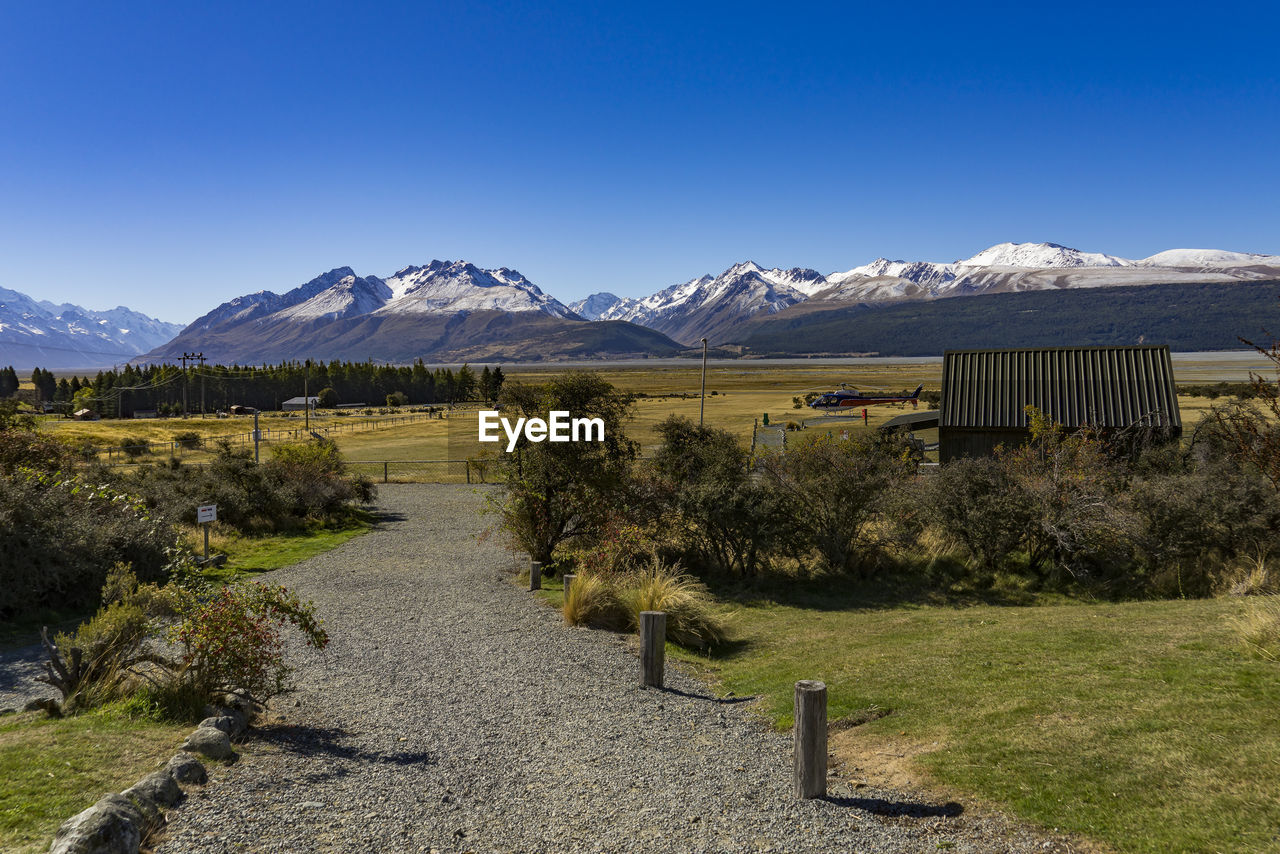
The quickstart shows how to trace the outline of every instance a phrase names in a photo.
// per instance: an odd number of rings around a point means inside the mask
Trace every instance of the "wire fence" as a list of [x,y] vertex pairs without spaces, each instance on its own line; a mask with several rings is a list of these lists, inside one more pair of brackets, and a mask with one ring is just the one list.
[[[208,453],[224,440],[234,447],[251,447],[254,443],[254,431],[153,442],[135,442],[97,449],[96,460],[110,464],[132,464],[140,457],[159,454],[181,457],[189,453]],[[286,429],[263,429],[259,431],[261,443],[295,442],[315,438],[328,438],[372,431],[441,418],[443,412],[433,413],[418,413],[394,417],[338,423]]]

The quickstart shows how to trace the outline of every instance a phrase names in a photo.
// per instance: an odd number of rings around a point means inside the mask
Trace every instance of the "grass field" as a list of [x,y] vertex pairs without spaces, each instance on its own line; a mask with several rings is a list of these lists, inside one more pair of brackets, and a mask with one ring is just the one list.
[[[876,361],[853,364],[824,364],[818,360],[782,365],[744,361],[711,365],[707,372],[706,422],[730,431],[746,444],[766,414],[775,428],[793,421],[810,429],[853,431],[863,429],[861,418],[834,418],[794,407],[793,400],[809,391],[827,391],[843,383],[865,390],[901,391],[923,383],[926,390],[938,390],[941,378],[940,361]],[[637,399],[628,431],[648,453],[656,446],[655,426],[671,414],[699,418],[700,363],[692,361],[675,364],[594,367],[590,370],[620,388],[646,396]],[[252,417],[206,418],[80,422],[56,418],[41,419],[41,428],[69,439],[116,447],[126,438],[169,443],[178,432],[191,431],[210,437],[247,434],[252,428]],[[449,422],[437,420],[402,426],[341,433],[333,437],[350,460],[449,460]],[[1174,367],[1183,382],[1239,381],[1258,368],[1256,361],[1222,360],[1207,354],[1203,358],[1179,360]],[[511,365],[503,368],[511,381],[541,382],[564,369],[545,365]],[[1181,397],[1179,407],[1188,433],[1214,402],[1204,398]],[[273,413],[261,417],[262,430],[298,430],[304,425],[301,415]],[[360,416],[338,416],[322,412],[312,417],[313,429],[342,425],[349,429],[370,419]],[[874,429],[910,407],[888,405],[869,407],[867,427]],[[452,417],[474,425],[474,404],[453,412]],[[179,456],[197,462],[208,456],[203,452],[179,450]],[[143,457],[144,461],[167,458],[168,448]],[[919,434],[927,441],[936,441],[936,431]]]
[[[1247,657],[1227,621],[1246,606],[1238,599],[1103,604],[1075,602],[1029,607],[854,607],[825,591],[784,601],[751,601],[731,606],[740,642],[716,659],[674,652],[711,670],[726,691],[759,696],[762,710],[780,728],[791,725],[792,686],[798,679],[821,679],[829,686],[834,751],[855,777],[882,783],[923,785],[1001,805],[1029,821],[1086,835],[1124,852],[1280,851],[1280,730],[1273,722],[1280,703],[1280,672],[1275,663]],[[841,731],[840,719],[869,721]]]
[[160,766],[174,754],[192,725],[159,723],[130,716],[117,705],[70,718],[54,720],[35,712],[0,718],[0,850],[24,854],[48,850],[54,832],[63,821],[91,805],[106,793],[123,790]]

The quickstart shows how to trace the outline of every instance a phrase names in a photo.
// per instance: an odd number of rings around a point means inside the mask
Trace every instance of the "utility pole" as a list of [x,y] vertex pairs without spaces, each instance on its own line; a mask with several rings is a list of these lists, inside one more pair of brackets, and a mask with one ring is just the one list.
[[311,359],[305,360],[304,379],[304,404],[306,428],[309,436],[310,431],[309,426],[310,407],[309,394],[309,369],[311,365]]
[[205,376],[203,369],[206,361],[202,353],[194,357],[199,360],[201,371],[201,418],[205,418],[206,413]]
[[707,338],[703,337],[701,340],[702,348],[702,369],[699,426],[703,426],[705,405],[705,395],[707,356]]
[[183,409],[182,416],[185,420],[187,416],[188,407],[187,394],[187,388],[188,382],[186,365],[189,358],[194,358],[193,354],[184,352],[181,357],[182,362],[183,382]]

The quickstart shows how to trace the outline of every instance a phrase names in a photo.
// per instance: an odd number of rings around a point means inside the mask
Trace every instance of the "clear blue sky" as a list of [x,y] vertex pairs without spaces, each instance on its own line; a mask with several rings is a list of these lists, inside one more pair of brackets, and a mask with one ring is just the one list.
[[237,4],[0,3],[0,284],[43,298],[101,308],[121,304],[182,323],[235,295],[263,289],[283,291],[337,265],[380,275],[439,257],[515,268],[565,302],[602,289],[635,297],[748,258],[769,266],[810,266],[827,273],[885,257],[952,261],[1004,240],[1053,242],[1135,258],[1178,246],[1280,253],[1280,63],[1276,58],[1277,14],[1266,4],[1037,4],[583,3]]

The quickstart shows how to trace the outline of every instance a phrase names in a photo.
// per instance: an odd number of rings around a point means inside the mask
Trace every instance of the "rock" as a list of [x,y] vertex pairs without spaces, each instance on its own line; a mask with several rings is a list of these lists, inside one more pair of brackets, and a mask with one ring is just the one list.
[[190,734],[180,748],[183,750],[200,754],[211,759],[230,759],[234,754],[228,734],[220,730],[209,727],[200,727]]
[[179,783],[202,785],[206,783],[208,778],[205,767],[191,753],[181,752],[171,758],[166,767],[167,772]]
[[228,714],[214,717],[208,717],[200,722],[199,727],[204,728],[214,728],[226,733],[230,736],[235,728],[236,720]]
[[4,708],[0,710],[0,717],[15,714],[17,713],[17,710],[13,708]]
[[182,798],[182,792],[177,782],[167,769],[151,773],[121,794],[128,796],[136,795],[147,798],[161,806],[173,806]]
[[63,823],[56,834],[50,854],[136,854],[144,836],[163,825],[163,818],[155,804],[143,798],[115,794],[106,796],[90,807]]
[[23,708],[23,712],[44,711],[51,717],[58,718],[62,716],[62,712],[61,707],[57,700],[50,698],[41,698],[29,701]]

